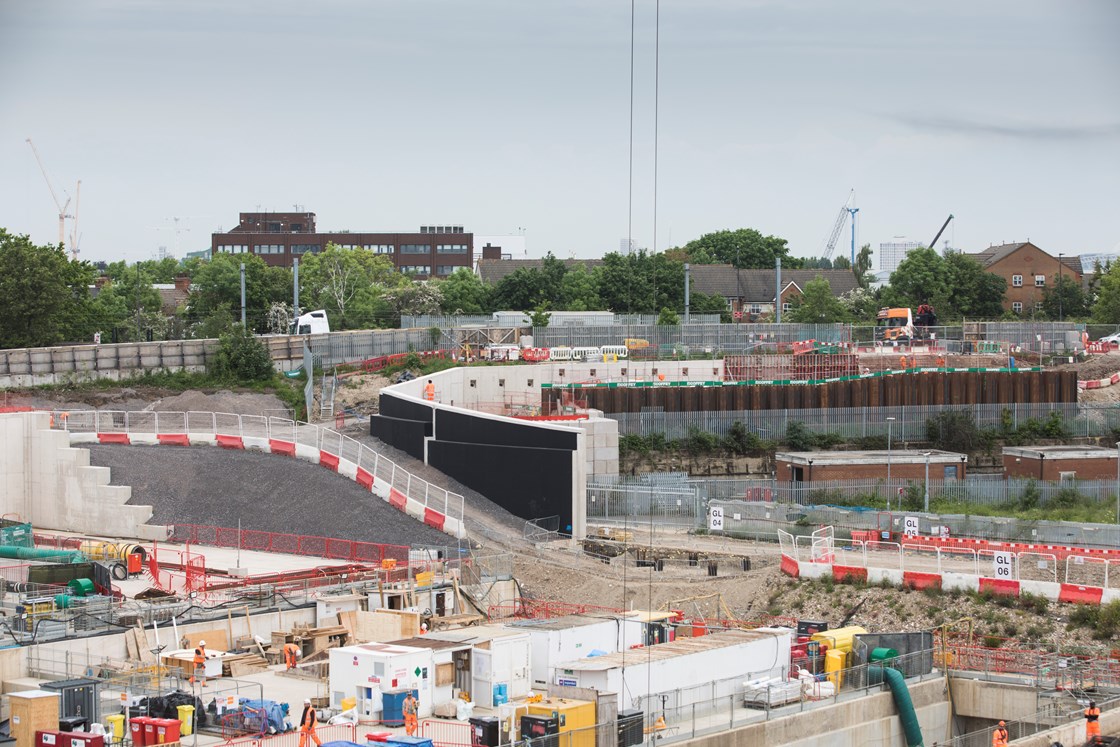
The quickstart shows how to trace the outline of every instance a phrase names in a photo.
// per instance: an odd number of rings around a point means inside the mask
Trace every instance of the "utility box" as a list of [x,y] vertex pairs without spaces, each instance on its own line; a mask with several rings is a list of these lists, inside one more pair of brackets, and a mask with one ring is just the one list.
[[59,717],[63,719],[84,718],[87,724],[100,721],[100,703],[99,696],[101,684],[101,680],[89,678],[81,678],[49,682],[41,685],[41,689],[59,693]]
[[539,702],[527,704],[528,714],[557,720],[557,734],[570,734],[561,741],[567,747],[596,747],[596,733],[594,727],[596,723],[596,703],[589,701],[555,698],[551,698]]

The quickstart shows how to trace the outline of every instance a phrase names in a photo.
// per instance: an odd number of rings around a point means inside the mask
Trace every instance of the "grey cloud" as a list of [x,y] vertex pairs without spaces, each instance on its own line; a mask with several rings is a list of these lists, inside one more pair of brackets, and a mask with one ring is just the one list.
[[1024,124],[1005,122],[982,122],[935,117],[921,118],[914,116],[890,117],[903,124],[916,129],[944,133],[981,137],[993,137],[1056,141],[1066,140],[1109,139],[1120,137],[1120,123],[1088,125],[1062,125]]

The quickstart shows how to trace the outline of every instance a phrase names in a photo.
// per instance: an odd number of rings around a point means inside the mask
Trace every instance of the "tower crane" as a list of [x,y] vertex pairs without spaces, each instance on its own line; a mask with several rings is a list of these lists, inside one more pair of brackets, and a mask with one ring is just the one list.
[[[822,259],[830,259],[835,249],[836,243],[848,217],[851,216],[854,224],[855,214],[859,209],[851,207],[854,200],[854,189],[852,189],[846,201],[842,206],[839,211],[832,230],[822,253]],[[852,261],[854,267],[854,255]]]
[[954,215],[950,214],[941,227],[938,231],[934,238],[930,243],[928,248],[936,249],[936,243],[941,236],[944,231],[948,226],[950,222],[954,219]]
[[[65,246],[65,223],[66,219],[75,217],[65,212],[72,199],[67,195],[66,203],[61,203],[54,189],[36,146],[30,138],[26,139],[33,152],[43,175],[54,202],[58,210],[59,229],[58,240],[58,245]],[[77,248],[72,239],[71,246],[72,258],[77,259]]]

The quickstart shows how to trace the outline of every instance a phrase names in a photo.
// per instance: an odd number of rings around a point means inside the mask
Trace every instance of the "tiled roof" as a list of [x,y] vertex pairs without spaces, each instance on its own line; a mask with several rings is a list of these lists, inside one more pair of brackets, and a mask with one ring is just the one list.
[[[543,259],[478,259],[478,274],[483,282],[494,284],[519,269],[539,269],[543,263]],[[563,259],[562,261],[569,270],[578,265],[583,265],[589,272],[603,263],[603,259]]]
[[[702,265],[692,264],[691,269],[693,291],[730,298],[739,298],[745,302],[772,303],[775,296],[775,270],[744,269],[736,270],[732,265]],[[840,296],[858,287],[854,273],[848,270],[790,270],[782,269],[781,280],[783,288],[794,282],[801,289],[819,275],[829,281],[834,296]]]

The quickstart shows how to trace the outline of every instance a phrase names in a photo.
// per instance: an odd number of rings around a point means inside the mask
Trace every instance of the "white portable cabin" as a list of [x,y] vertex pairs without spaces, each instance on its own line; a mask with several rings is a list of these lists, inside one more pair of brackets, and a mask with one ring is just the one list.
[[469,667],[470,679],[472,686],[469,691],[473,702],[481,708],[495,708],[494,698],[496,685],[504,685],[508,699],[513,700],[526,696],[530,689],[530,638],[528,634],[497,625],[491,626],[474,626],[450,630],[429,632],[426,637],[470,646],[470,656],[463,666]]
[[[786,676],[788,671],[792,631],[762,630],[747,631],[731,630],[693,638],[680,638],[673,642],[563,663],[554,670],[553,683],[595,689],[599,691],[619,694],[619,710],[642,706],[642,698],[669,690],[684,693],[700,685],[713,685],[702,690],[704,699],[731,695],[739,689],[743,680]],[[675,706],[687,705],[691,703],[679,702]]]
[[328,333],[330,332],[329,322],[325,310],[316,310],[301,315],[292,325],[291,333],[295,335],[317,334]]
[[505,625],[511,629],[528,633],[531,640],[532,670],[532,688],[546,690],[550,684],[556,684],[548,675],[561,663],[588,656],[594,651],[608,654],[628,649],[632,646],[653,644],[672,640],[673,629],[667,622],[673,613],[633,611],[624,614],[574,615],[548,619],[515,621]]
[[422,718],[432,714],[434,673],[433,658],[431,649],[381,643],[366,644],[329,649],[329,677],[331,707],[340,708],[342,699],[351,697],[356,698],[358,716],[377,719],[382,710],[382,693],[406,689],[416,689],[419,701],[418,716]]
[[473,694],[469,663],[471,651],[470,644],[443,640],[426,635],[389,642],[393,645],[415,648],[425,648],[431,651],[433,669],[431,673],[431,706],[435,707],[455,701],[463,690]]

